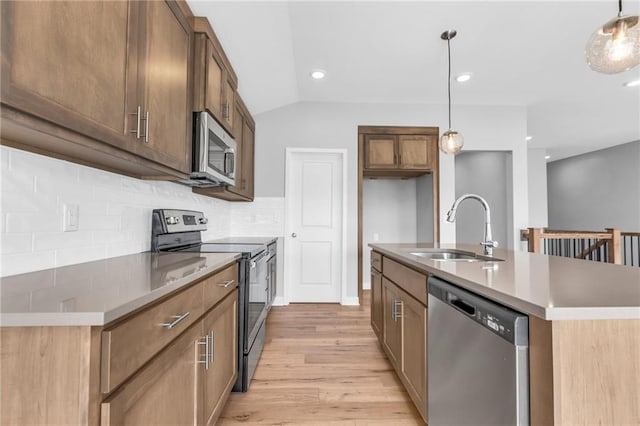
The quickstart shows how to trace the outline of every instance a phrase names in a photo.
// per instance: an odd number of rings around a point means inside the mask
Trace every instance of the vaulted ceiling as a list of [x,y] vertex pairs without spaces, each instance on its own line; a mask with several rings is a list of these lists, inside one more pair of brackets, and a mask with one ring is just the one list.
[[[622,84],[640,77],[640,67],[615,75],[598,74],[588,68],[584,60],[585,43],[594,30],[617,13],[617,1],[466,1],[374,1],[294,1],[286,2],[264,1],[192,1],[188,2],[196,15],[209,18],[240,80],[239,92],[254,115],[292,103],[309,101],[411,104],[416,103],[447,104],[447,46],[439,35],[446,29],[456,29],[459,35],[452,40],[452,64],[454,76],[464,72],[472,73],[471,81],[452,84],[453,103],[466,105],[517,105],[527,107],[528,132],[534,139],[528,143],[531,148],[546,148],[554,159],[640,139],[640,87],[628,88]],[[624,14],[640,14],[640,1],[624,1]],[[311,69],[326,69],[327,77],[319,82],[310,78]],[[464,122],[456,125],[463,132]]]

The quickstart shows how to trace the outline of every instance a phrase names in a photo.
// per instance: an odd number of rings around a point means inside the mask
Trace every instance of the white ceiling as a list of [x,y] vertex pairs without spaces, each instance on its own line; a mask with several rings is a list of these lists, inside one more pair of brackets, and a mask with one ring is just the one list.
[[[459,33],[452,41],[452,73],[472,72],[473,77],[467,84],[453,83],[453,104],[482,105],[519,105],[528,107],[528,133],[535,138],[527,144],[533,148],[546,148],[555,159],[640,139],[640,87],[626,88],[622,83],[640,78],[640,67],[614,76],[592,72],[584,62],[584,46],[592,31],[617,13],[617,1],[466,1],[375,1],[293,1],[289,2],[205,1],[189,0],[194,15],[208,17],[240,79],[239,91],[254,115],[292,103],[307,101],[446,104],[447,43],[440,39],[441,32],[452,27]],[[640,14],[640,0],[622,2],[625,14]],[[313,81],[308,74],[315,68],[327,70],[327,77],[321,81]],[[464,133],[463,123],[455,123],[454,127]]]

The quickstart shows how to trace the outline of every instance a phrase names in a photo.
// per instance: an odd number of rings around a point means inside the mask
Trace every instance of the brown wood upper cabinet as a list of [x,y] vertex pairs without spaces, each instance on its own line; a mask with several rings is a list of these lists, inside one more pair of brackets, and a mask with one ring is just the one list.
[[426,135],[365,135],[365,172],[388,171],[398,171],[425,172],[432,171],[434,166],[434,156],[438,153],[433,149],[437,144],[437,137]]
[[194,46],[195,53],[194,74],[194,86],[193,107],[194,111],[208,111],[234,138],[239,139],[234,125],[237,78],[207,18],[201,17],[195,17],[193,23],[194,31],[196,32]]
[[[40,1],[36,2],[2,2],[2,69],[3,143],[127,174],[143,176],[185,177],[190,171],[192,31],[187,18],[175,1],[140,2],[136,1],[83,2],[69,1],[53,2]],[[47,137],[26,136],[26,132],[34,129]]]

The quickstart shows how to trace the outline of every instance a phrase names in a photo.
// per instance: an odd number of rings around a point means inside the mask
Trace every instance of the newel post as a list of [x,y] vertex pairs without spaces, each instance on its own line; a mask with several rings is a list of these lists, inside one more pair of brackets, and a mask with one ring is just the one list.
[[621,232],[620,229],[614,228],[606,228],[606,231],[611,234],[611,238],[608,242],[609,246],[608,253],[608,263],[622,264]]
[[542,230],[539,228],[528,228],[528,248],[529,252],[536,253],[541,253],[541,236]]

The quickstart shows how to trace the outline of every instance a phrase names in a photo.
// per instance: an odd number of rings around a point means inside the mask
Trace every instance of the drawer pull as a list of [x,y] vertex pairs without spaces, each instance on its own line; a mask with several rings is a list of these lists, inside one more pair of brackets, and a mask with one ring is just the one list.
[[234,280],[228,280],[218,284],[219,287],[227,288],[236,281]]
[[168,329],[171,329],[177,325],[183,320],[189,316],[190,312],[185,312],[185,313],[173,316],[174,320],[172,322],[166,323],[161,324]]

